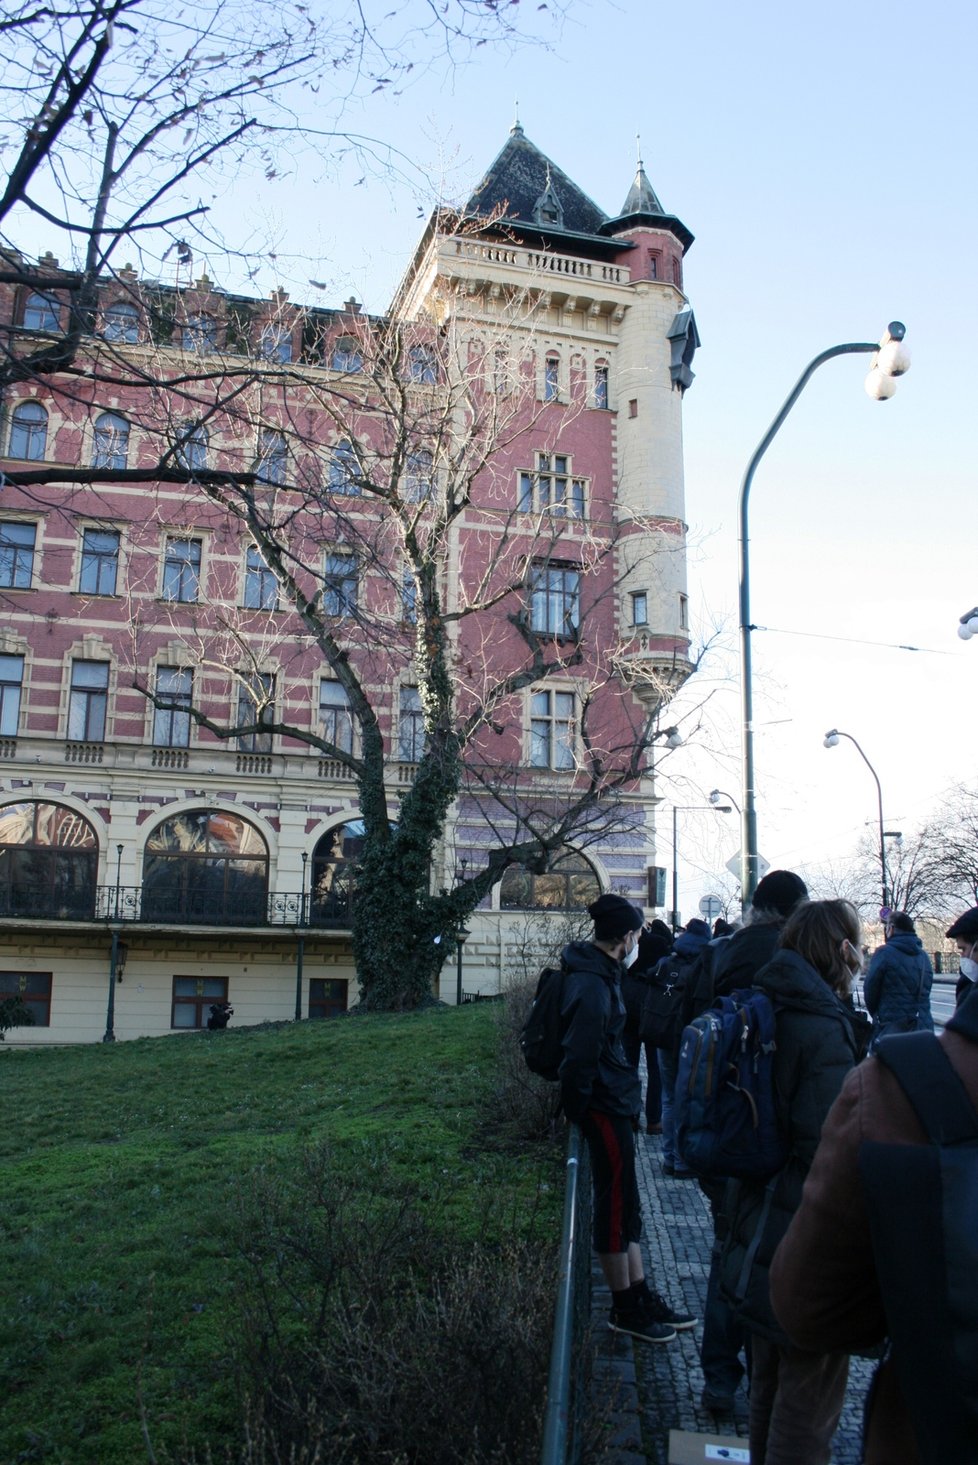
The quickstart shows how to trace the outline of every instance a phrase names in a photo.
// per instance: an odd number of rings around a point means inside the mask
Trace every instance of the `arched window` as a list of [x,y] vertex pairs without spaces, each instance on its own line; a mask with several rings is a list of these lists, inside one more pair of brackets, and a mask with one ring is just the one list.
[[61,329],[61,304],[54,296],[40,292],[31,292],[26,299],[24,308],[23,323],[26,328],[56,332]]
[[205,925],[253,925],[266,923],[269,857],[266,843],[256,828],[238,816],[218,810],[190,810],[162,822],[151,833],[146,843],[143,868],[142,918],[167,923]]
[[415,345],[410,349],[408,357],[408,373],[410,381],[421,384],[435,384],[438,379],[438,358],[434,347],[427,345]]
[[329,830],[318,842],[313,852],[311,880],[310,920],[312,924],[342,926],[349,925],[351,905],[355,895],[356,870],[362,851],[364,839],[364,826],[362,820],[355,820]]
[[333,449],[330,456],[328,475],[328,487],[331,492],[349,495],[356,495],[360,492],[357,480],[359,469],[354,449],[349,440],[343,439]]
[[45,457],[48,414],[42,405],[34,401],[23,401],[12,411],[8,448],[8,455],[13,458],[35,461],[42,461]]
[[331,352],[330,365],[332,370],[349,373],[357,373],[363,370],[363,360],[362,351],[359,344],[353,337],[342,337],[335,342]]
[[5,916],[47,919],[87,919],[95,916],[98,841],[91,825],[84,817],[62,804],[28,801],[0,807],[0,911]]
[[216,349],[217,343],[217,321],[214,316],[207,314],[190,314],[182,328],[181,343],[183,350],[206,354]]
[[105,340],[111,342],[134,344],[138,342],[140,317],[138,308],[134,304],[124,301],[118,301],[107,308],[104,315],[102,335]]
[[116,413],[107,412],[100,415],[95,421],[92,466],[96,468],[109,469],[126,469],[127,462],[130,428],[125,418]]
[[589,862],[576,851],[566,849],[552,860],[550,869],[544,874],[534,874],[522,866],[511,866],[505,872],[500,883],[500,904],[502,909],[530,909],[561,912],[583,911],[601,894],[598,877]]
[[190,473],[206,469],[207,465],[208,433],[202,424],[187,421],[181,424],[179,441],[176,452],[177,463]]

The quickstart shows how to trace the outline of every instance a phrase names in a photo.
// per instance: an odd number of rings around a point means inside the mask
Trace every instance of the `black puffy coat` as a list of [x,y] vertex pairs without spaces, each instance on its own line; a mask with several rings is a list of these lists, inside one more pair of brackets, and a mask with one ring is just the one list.
[[871,959],[864,983],[863,992],[866,1008],[874,1018],[874,1040],[886,1032],[919,1029],[934,1031],[934,1024],[930,1009],[930,993],[933,981],[933,971],[930,960],[923,950],[920,938],[912,932],[895,932],[883,947],[876,951]]
[[731,1223],[721,1262],[721,1290],[751,1330],[782,1343],[787,1341],[774,1318],[768,1296],[768,1271],[773,1254],[800,1202],[803,1185],[817,1147],[823,1122],[857,1057],[857,1044],[847,1009],[814,968],[792,950],[778,950],[773,960],[759,971],[753,985],[767,993],[776,1007],[776,1049],[774,1057],[775,1106],[788,1147],[788,1162],[772,1181],[730,1181],[724,1207]]
[[561,1007],[564,1056],[559,1067],[562,1103],[568,1118],[578,1122],[590,1107],[615,1116],[637,1117],[641,1107],[641,1083],[636,1069],[628,1063],[622,1043],[626,1015],[620,987],[621,965],[590,942],[574,942],[563,949],[562,960],[565,969]]

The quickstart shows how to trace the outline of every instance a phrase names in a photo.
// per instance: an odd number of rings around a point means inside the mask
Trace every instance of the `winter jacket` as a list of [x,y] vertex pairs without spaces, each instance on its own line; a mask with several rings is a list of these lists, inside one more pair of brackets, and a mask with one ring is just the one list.
[[636,1069],[627,1062],[622,1043],[625,1013],[620,984],[621,965],[596,946],[587,942],[575,942],[565,947],[562,956],[565,972],[561,1006],[564,1056],[558,1069],[563,1107],[569,1119],[579,1122],[588,1108],[619,1116],[638,1117],[641,1105],[641,1083]]
[[715,996],[725,995],[735,990],[751,986],[758,971],[774,958],[784,922],[763,922],[744,926],[734,934],[718,953],[713,968]]
[[856,1041],[846,1007],[813,967],[792,950],[779,950],[772,961],[758,972],[754,985],[768,994],[776,1008],[776,1049],[774,1057],[775,1106],[788,1149],[787,1165],[770,1181],[731,1181],[725,1203],[731,1224],[721,1263],[721,1291],[749,1329],[782,1344],[787,1340],[773,1317],[768,1294],[768,1271],[773,1254],[800,1202],[803,1184],[817,1147],[822,1124],[857,1057]]
[[660,985],[670,985],[678,978],[684,981],[696,965],[702,953],[709,944],[709,936],[683,931],[676,936],[671,953],[661,958],[654,971],[653,980]]
[[912,932],[894,932],[883,947],[876,951],[871,959],[863,988],[865,1004],[874,1020],[874,1041],[887,1032],[911,1031],[918,1029],[933,1031],[934,1025],[930,1010],[929,996],[933,980],[933,971],[930,960],[923,950],[920,938]]
[[[858,1161],[863,1143],[916,1144],[926,1143],[922,1128],[892,1073],[873,1058],[851,1072],[824,1125],[822,1139],[804,1187],[802,1202],[773,1260],[770,1271],[771,1303],[780,1323],[796,1345],[816,1352],[864,1351],[880,1343],[888,1332],[883,1300],[876,1272]],[[912,1424],[894,1370],[888,1360],[882,1364],[866,1409],[865,1465],[920,1465]],[[973,1105],[978,1109],[978,996],[967,996],[939,1039],[963,1083]],[[932,1247],[935,1238],[919,1236],[920,1247]]]
[[667,939],[653,932],[643,931],[638,942],[638,956],[632,967],[624,971],[621,981],[622,992],[626,1009],[626,1034],[638,1039],[639,1034],[642,1004],[655,968],[659,961],[671,948]]

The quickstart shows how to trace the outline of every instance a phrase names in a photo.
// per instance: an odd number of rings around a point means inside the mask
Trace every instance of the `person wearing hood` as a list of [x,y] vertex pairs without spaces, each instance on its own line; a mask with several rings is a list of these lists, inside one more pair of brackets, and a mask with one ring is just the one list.
[[662,920],[654,920],[645,926],[639,936],[637,957],[633,965],[625,971],[622,980],[622,990],[626,1011],[626,1020],[623,1041],[626,1056],[637,1071],[643,1049],[645,1053],[647,1073],[645,1099],[646,1133],[661,1134],[661,1084],[656,1047],[641,1036],[642,1005],[654,970],[661,958],[672,949],[672,933]]
[[969,909],[953,923],[946,933],[947,937],[955,940],[961,958],[959,979],[956,988],[956,1005],[960,1004],[978,982],[978,906]]
[[754,1465],[829,1465],[832,1440],[844,1402],[849,1358],[845,1351],[807,1352],[796,1346],[776,1320],[768,1291],[771,1260],[800,1203],[803,1185],[817,1148],[822,1125],[859,1053],[847,999],[861,964],[861,932],[858,914],[846,900],[825,900],[800,903],[786,923],[774,958],[756,974],[754,986],[768,995],[775,1009],[776,1043],[773,1060],[774,1097],[779,1127],[786,1140],[788,1159],[771,1180],[731,1180],[728,1189],[730,1227],[721,1258],[721,1288],[750,1334],[750,1458]]
[[[705,921],[693,918],[675,938],[672,952],[661,959],[655,970],[653,980],[661,986],[684,984],[689,980],[711,938],[710,928]],[[678,1066],[678,1046],[674,1049],[659,1048],[658,1057],[661,1086],[661,1101],[663,1153],[662,1170],[667,1177],[678,1179],[695,1179],[693,1173],[684,1166],[678,1156],[675,1141],[674,1095]]]
[[888,1033],[935,1030],[930,1008],[930,994],[933,981],[933,968],[915,931],[912,919],[905,912],[892,912],[885,926],[886,944],[874,953],[870,961],[863,987],[865,1005],[873,1020],[872,1050],[881,1037]]
[[640,1111],[641,1087],[637,1070],[628,1062],[621,1042],[626,1015],[621,990],[622,969],[634,963],[644,916],[622,896],[606,893],[587,908],[595,924],[592,941],[570,943],[562,952],[563,980],[561,1004],[563,1058],[558,1069],[562,1103],[568,1119],[579,1124],[589,1148],[594,1200],[594,1248],[613,1299],[608,1326],[649,1343],[666,1343],[695,1325],[696,1318],[674,1310],[646,1281],[640,1245],[641,1209],[635,1166],[634,1136]]

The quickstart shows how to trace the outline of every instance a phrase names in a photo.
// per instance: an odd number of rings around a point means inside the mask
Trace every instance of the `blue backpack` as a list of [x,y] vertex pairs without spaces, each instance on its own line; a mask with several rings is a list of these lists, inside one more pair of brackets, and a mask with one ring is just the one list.
[[775,1049],[775,1011],[765,993],[751,987],[722,997],[684,1029],[680,1049],[674,1103],[677,1151],[684,1165],[705,1178],[769,1179],[784,1166],[788,1150],[777,1123],[773,1087],[773,1056]]

